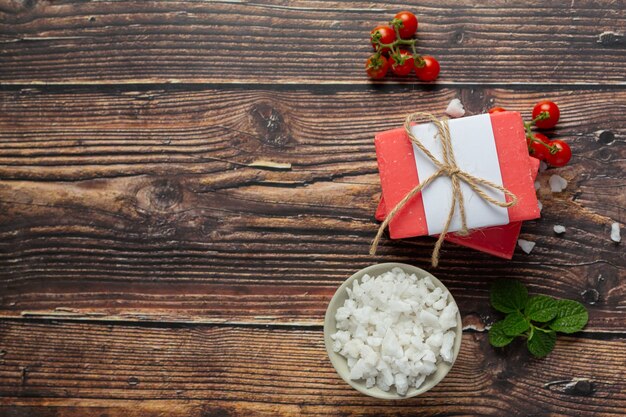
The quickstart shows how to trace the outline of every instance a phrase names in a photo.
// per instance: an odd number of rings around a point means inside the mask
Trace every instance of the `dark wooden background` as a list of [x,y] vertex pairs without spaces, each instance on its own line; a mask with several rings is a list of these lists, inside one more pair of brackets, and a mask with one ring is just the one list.
[[[626,286],[624,246],[608,239],[611,222],[625,222],[626,191],[626,4],[622,1],[579,0],[367,2],[235,0],[195,2],[0,0],[0,416],[140,416],[339,415],[450,416],[454,415],[601,416],[626,415]],[[536,100],[550,97],[561,106],[562,120],[553,135],[568,141],[575,154],[569,166],[542,174],[543,219],[525,223],[521,237],[538,243],[530,256],[518,251],[509,262],[448,243],[436,275],[452,290],[464,315],[463,349],[451,373],[439,386],[421,397],[399,402],[385,402],[362,396],[339,379],[326,357],[322,337],[323,313],[337,286],[353,272],[374,262],[397,261],[427,267],[433,240],[426,238],[384,243],[377,257],[366,255],[377,226],[373,216],[380,193],[373,142],[375,132],[399,126],[407,112],[418,110],[439,113],[457,96],[474,115],[498,104],[527,116]],[[488,285],[500,276],[521,279],[532,292],[581,300],[590,311],[590,322],[582,333],[559,338],[554,352],[544,360],[532,359],[521,344],[497,352],[489,346],[485,328],[497,318],[488,305]],[[419,50],[439,57],[443,71],[436,85],[422,85],[412,78],[373,84],[364,77],[363,63],[370,52],[368,31],[404,8],[415,11],[419,19]],[[569,180],[567,191],[551,195],[546,182],[552,172]],[[551,230],[558,223],[568,230],[560,237]],[[269,170],[264,160],[283,164]]]

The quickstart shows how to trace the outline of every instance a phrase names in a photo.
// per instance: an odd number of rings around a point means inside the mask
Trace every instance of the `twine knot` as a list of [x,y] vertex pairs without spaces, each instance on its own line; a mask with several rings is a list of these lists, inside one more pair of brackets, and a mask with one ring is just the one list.
[[[463,195],[460,184],[461,180],[468,185],[475,193],[488,202],[500,207],[506,208],[516,205],[518,200],[516,196],[505,188],[488,180],[474,176],[460,169],[457,165],[452,147],[448,119],[439,120],[430,113],[416,112],[407,116],[404,125],[405,130],[409,138],[433,163],[437,169],[435,173],[412,189],[388,214],[379,228],[376,236],[370,247],[370,255],[375,255],[380,240],[385,229],[398,212],[414,197],[437,178],[444,175],[450,178],[452,185],[452,200],[450,210],[442,232],[439,236],[432,253],[431,261],[432,267],[437,267],[439,259],[439,252],[458,206],[461,219],[461,228],[457,233],[461,235],[466,235],[470,232],[467,227],[466,216]],[[416,119],[421,117],[430,119],[437,129],[442,148],[442,161],[438,160],[412,133],[411,128]],[[480,186],[502,191],[509,200],[504,202],[494,199],[483,191]]]
[[453,167],[448,165],[441,168],[445,170],[446,175],[450,177],[455,176],[462,172],[458,167]]

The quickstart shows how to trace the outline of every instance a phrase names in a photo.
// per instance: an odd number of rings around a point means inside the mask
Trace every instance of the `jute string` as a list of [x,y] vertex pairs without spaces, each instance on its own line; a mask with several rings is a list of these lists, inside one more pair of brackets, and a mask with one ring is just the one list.
[[[519,201],[516,196],[505,188],[488,180],[474,176],[460,169],[457,165],[451,142],[448,119],[439,120],[430,113],[416,112],[407,116],[404,125],[405,131],[410,139],[432,162],[436,166],[437,171],[410,191],[388,214],[380,226],[376,236],[370,247],[370,255],[375,255],[379,243],[385,229],[401,209],[415,196],[440,176],[446,176],[450,178],[452,185],[452,198],[450,210],[442,232],[439,236],[432,253],[431,262],[433,267],[437,267],[439,260],[439,252],[458,206],[462,224],[461,230],[456,233],[467,236],[468,232],[465,207],[462,190],[460,184],[462,180],[477,194],[483,199],[496,206],[506,208],[513,206]],[[442,149],[442,160],[440,161],[414,136],[411,130],[411,126],[419,118],[427,118],[436,126]],[[510,201],[504,202],[495,199],[484,192],[481,186],[499,190],[509,197]]]

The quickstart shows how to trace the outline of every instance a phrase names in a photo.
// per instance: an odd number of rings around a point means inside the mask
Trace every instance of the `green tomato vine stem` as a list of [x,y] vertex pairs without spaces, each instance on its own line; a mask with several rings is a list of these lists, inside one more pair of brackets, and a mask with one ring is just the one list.
[[539,114],[539,115],[529,122],[524,122],[524,125],[527,139],[531,142],[539,143],[545,147],[549,150],[550,154],[554,155],[558,150],[557,146],[552,146],[542,141],[535,138],[531,129],[532,126],[536,125],[536,121],[546,120],[550,118],[549,112],[545,111]]
[[418,68],[423,68],[426,64],[422,56],[417,54],[416,47],[415,48],[416,40],[414,39],[402,39],[399,32],[399,28],[402,23],[399,19],[394,19],[391,23],[396,35],[396,40],[391,43],[382,43],[378,37],[372,37],[372,41],[376,46],[376,56],[379,57],[382,53],[383,50],[388,49],[391,51],[390,56],[396,61],[402,65],[404,61],[400,52],[400,46],[409,46],[413,55],[414,65]]

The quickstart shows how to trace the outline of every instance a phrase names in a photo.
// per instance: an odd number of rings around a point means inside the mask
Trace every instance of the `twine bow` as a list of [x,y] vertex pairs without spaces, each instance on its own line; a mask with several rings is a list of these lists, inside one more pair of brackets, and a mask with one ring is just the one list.
[[[459,235],[468,235],[465,207],[460,182],[464,182],[479,196],[490,203],[499,207],[508,208],[517,204],[517,197],[505,188],[488,180],[474,176],[462,170],[457,166],[451,142],[448,120],[439,120],[430,113],[416,112],[407,116],[404,125],[405,130],[410,139],[433,163],[437,167],[437,171],[410,191],[388,214],[379,228],[376,236],[370,247],[370,255],[375,255],[380,240],[385,229],[398,212],[416,195],[440,176],[449,176],[452,184],[452,201],[450,210],[442,232],[439,236],[432,253],[431,262],[433,267],[437,267],[439,259],[439,252],[454,216],[458,203],[462,226]],[[438,160],[411,132],[412,123],[419,117],[429,118],[437,128],[442,147],[442,161]],[[511,200],[507,202],[502,202],[491,197],[482,190],[479,186],[488,187],[502,192]]]

